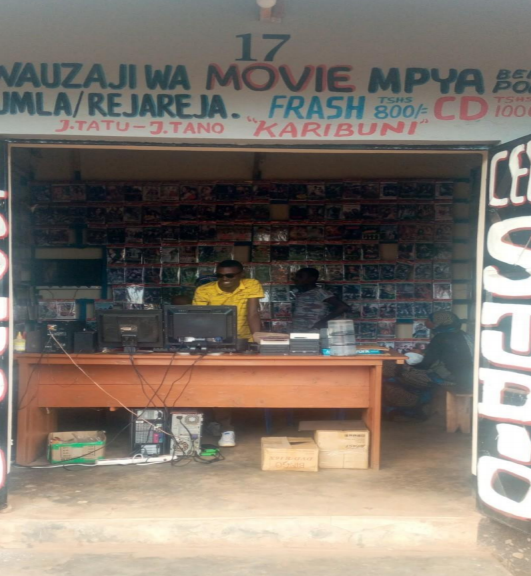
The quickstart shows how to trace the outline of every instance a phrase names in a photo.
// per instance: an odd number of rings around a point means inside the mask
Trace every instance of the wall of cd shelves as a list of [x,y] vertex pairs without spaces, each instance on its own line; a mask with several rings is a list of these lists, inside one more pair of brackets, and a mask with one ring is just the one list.
[[289,330],[292,296],[290,282],[294,272],[301,267],[310,266],[319,270],[322,283],[351,306],[360,340],[394,340],[397,323],[413,323],[413,337],[422,340],[429,336],[423,321],[431,311],[452,309],[453,206],[454,184],[452,180],[409,180],[225,182],[73,182],[33,183],[31,189],[33,206],[34,242],[36,246],[100,246],[105,247],[108,284],[112,298],[104,302],[96,302],[96,307],[138,308],[160,306],[176,295],[192,295],[198,278],[212,274],[216,262],[235,257],[245,262],[248,275],[261,281],[267,293],[260,310],[265,329]]

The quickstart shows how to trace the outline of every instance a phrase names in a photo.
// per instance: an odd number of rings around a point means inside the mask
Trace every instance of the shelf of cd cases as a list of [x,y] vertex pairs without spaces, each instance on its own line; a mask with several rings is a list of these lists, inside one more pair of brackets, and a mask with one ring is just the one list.
[[[277,328],[291,320],[293,294],[290,283],[296,270],[305,266],[317,267],[324,287],[350,304],[360,339],[394,340],[398,321],[414,322],[414,339],[426,338],[421,322],[435,309],[452,309],[453,180],[410,180],[225,182],[136,182],[36,183],[31,187],[34,210],[34,243],[40,246],[102,246],[106,248],[107,281],[113,290],[113,302],[104,304],[119,307],[153,307],[169,302],[176,295],[192,296],[198,279],[213,274],[215,263],[233,257],[235,246],[249,246],[251,256],[246,272],[264,285],[266,295],[261,304],[261,314],[265,327]],[[395,245],[396,257],[390,260],[384,245]]]

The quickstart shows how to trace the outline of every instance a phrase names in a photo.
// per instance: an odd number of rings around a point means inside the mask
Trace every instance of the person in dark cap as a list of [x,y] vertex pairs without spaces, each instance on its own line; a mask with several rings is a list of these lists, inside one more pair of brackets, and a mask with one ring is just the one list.
[[431,399],[431,394],[426,394],[438,385],[453,388],[465,392],[470,392],[472,388],[473,376],[473,342],[471,337],[461,330],[462,321],[454,313],[447,311],[441,311],[431,314],[426,322],[426,326],[431,330],[433,337],[424,351],[417,349],[413,350],[414,355],[407,362],[408,364],[397,377],[384,379],[383,391],[384,405],[390,408],[403,408],[418,409]]

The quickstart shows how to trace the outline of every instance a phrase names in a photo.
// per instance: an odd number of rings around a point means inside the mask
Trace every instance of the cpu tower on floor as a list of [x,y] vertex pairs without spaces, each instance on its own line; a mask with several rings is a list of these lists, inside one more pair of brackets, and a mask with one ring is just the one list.
[[197,455],[201,453],[201,439],[203,419],[203,414],[194,410],[172,410],[170,423],[172,436],[170,453],[176,456],[186,456]]
[[141,454],[144,456],[159,456],[167,453],[166,446],[166,434],[164,434],[165,418],[163,410],[155,409],[138,409],[134,411],[137,416],[132,416],[132,454]]

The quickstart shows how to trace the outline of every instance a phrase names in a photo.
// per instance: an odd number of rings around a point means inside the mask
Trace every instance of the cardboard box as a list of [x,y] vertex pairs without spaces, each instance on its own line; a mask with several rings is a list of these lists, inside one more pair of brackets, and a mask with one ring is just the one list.
[[299,431],[314,431],[314,438],[319,450],[319,468],[325,468],[367,469],[369,465],[369,458],[370,432],[362,421],[307,421],[299,423]]
[[105,457],[106,434],[102,431],[76,431],[74,432],[53,432],[48,435],[48,459],[50,463],[55,464],[66,463],[70,464],[81,463],[92,463]]
[[368,450],[366,451],[343,450],[331,451],[319,450],[319,468],[324,469],[368,469],[369,465],[369,455]]
[[286,470],[306,472],[318,472],[318,448],[314,441],[310,438],[267,437],[261,439],[262,455],[262,470]]

